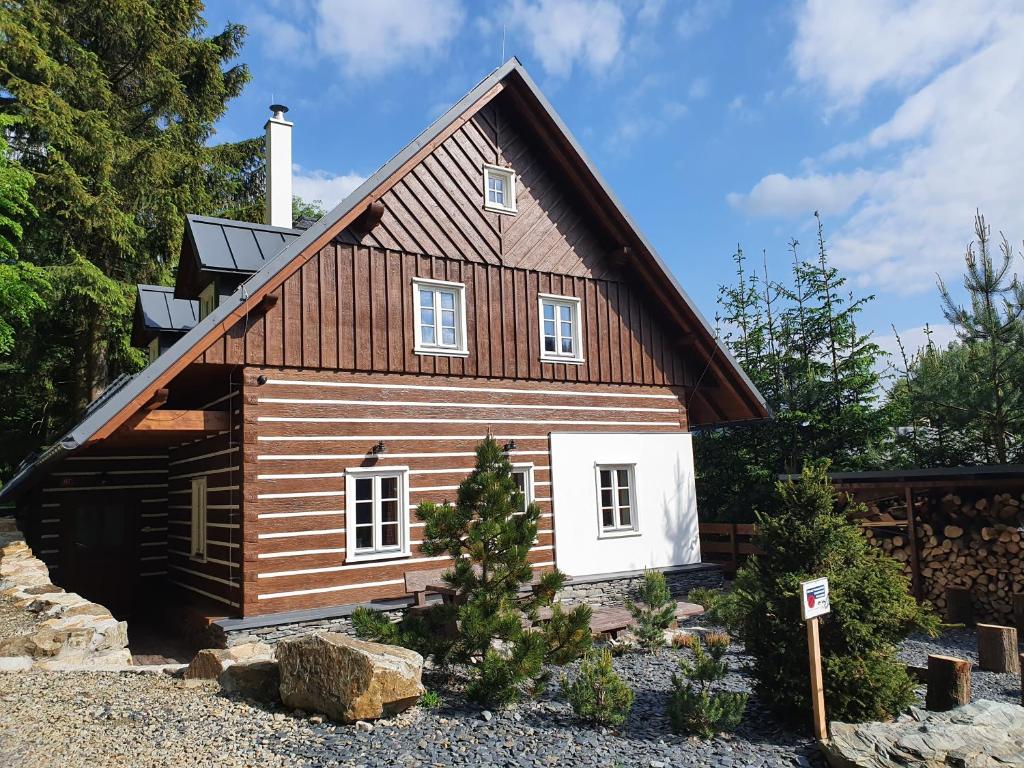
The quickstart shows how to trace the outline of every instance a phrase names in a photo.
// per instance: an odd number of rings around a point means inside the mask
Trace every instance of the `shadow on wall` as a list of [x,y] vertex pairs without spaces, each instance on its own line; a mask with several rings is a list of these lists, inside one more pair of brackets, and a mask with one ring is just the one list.
[[700,562],[699,534],[694,482],[693,468],[683,461],[681,455],[677,455],[673,469],[674,480],[671,493],[663,491],[661,498],[658,502],[665,537],[672,545],[672,564],[687,564]]

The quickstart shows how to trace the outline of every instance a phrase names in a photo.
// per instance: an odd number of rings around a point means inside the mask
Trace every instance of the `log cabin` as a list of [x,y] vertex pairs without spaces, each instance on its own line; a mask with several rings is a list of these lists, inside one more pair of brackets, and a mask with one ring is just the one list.
[[134,340],[151,351],[147,368],[112,382],[61,440],[25,462],[0,494],[17,503],[17,516],[31,545],[59,583],[128,616],[143,605],[240,626],[286,624],[339,615],[359,604],[402,605],[407,572],[443,567],[442,558],[421,555],[422,524],[415,514],[420,502],[451,500],[473,464],[475,445],[488,434],[503,445],[526,497],[542,508],[540,533],[529,559],[538,570],[557,567],[574,579],[614,579],[648,568],[677,569],[700,563],[691,430],[697,426],[766,418],[765,402],[625,210],[517,59],[495,70],[318,222],[291,221],[291,124],[278,104],[266,125],[268,183],[266,224],[188,216],[174,287],[140,286]]

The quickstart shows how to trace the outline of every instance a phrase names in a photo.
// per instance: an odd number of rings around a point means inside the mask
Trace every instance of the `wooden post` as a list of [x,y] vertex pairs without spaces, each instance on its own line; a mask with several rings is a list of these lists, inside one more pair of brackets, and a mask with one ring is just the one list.
[[731,554],[732,562],[732,571],[734,574],[738,571],[739,563],[739,552],[738,541],[737,524],[732,522],[730,533]]
[[808,644],[814,733],[818,741],[826,741],[828,737],[827,725],[825,713],[824,691],[820,647],[818,617],[806,620]]
[[969,661],[952,657],[937,655],[928,655],[928,678],[926,698],[926,709],[933,711],[945,711],[969,703],[971,699],[971,665]]
[[969,625],[973,623],[973,609],[970,588],[950,586],[946,588],[946,619],[947,623]]
[[1020,672],[1018,653],[1018,637],[1016,628],[995,625],[977,624],[977,639],[979,662],[979,668],[983,670],[1004,673],[1016,673]]
[[911,567],[911,579],[912,593],[917,601],[921,603],[923,596],[922,581],[915,521],[913,494],[911,487],[907,486],[905,490],[905,494],[907,509],[907,532],[909,540]]

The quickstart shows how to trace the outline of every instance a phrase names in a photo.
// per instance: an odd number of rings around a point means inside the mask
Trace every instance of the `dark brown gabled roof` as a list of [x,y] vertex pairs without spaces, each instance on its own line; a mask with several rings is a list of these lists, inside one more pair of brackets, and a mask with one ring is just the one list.
[[142,405],[157,389],[165,385],[294,271],[353,223],[410,168],[506,87],[532,116],[540,130],[555,134],[561,146],[560,163],[571,181],[588,184],[592,193],[586,196],[604,222],[622,236],[633,262],[627,266],[649,287],[670,318],[684,328],[714,390],[693,392],[690,398],[691,412],[707,414],[705,421],[760,419],[769,415],[764,399],[622,206],[556,112],[515,57],[496,69],[319,221],[295,237],[214,310],[165,353],[84,418],[53,447],[17,474],[0,492],[0,500],[13,494],[40,466],[109,435]]

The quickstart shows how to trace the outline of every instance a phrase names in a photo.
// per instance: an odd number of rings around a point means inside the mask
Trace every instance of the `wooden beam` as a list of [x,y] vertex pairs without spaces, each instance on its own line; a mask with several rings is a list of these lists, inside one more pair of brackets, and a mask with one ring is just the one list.
[[905,495],[907,511],[907,530],[911,559],[911,571],[912,591],[916,600],[920,603],[923,599],[922,579],[917,539],[913,491],[909,484],[905,490]]
[[385,207],[383,203],[378,200],[371,202],[355,222],[354,228],[358,230],[361,236],[364,236],[372,231],[380,222],[385,212]]
[[265,313],[267,312],[277,305],[279,298],[278,294],[267,294],[262,297],[255,310],[260,313]]
[[169,395],[169,388],[161,388],[156,391],[151,399],[143,406],[142,410],[146,412],[152,411],[162,406],[168,401]]
[[127,421],[121,430],[126,433],[155,433],[168,432],[205,433],[225,431],[230,428],[228,411],[167,409],[141,412]]

